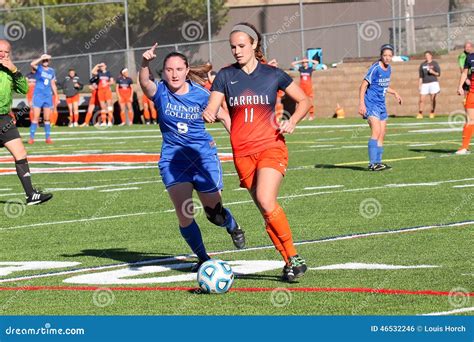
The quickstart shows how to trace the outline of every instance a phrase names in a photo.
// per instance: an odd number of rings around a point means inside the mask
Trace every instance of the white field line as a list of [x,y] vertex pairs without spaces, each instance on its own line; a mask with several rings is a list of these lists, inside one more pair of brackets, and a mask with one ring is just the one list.
[[470,312],[474,311],[474,307],[468,307],[466,308],[462,308],[449,311],[439,312],[434,312],[425,314],[421,314],[421,316],[441,316],[452,315],[457,313],[461,313]]
[[120,191],[135,190],[139,190],[142,188],[136,187],[129,187],[127,188],[119,188],[113,189],[101,190],[98,192],[115,192]]
[[470,187],[474,187],[474,184],[463,184],[465,185],[461,185],[453,186],[453,188],[463,188]]
[[321,186],[309,187],[305,187],[304,190],[310,190],[323,189],[340,188],[345,186],[343,185],[331,185],[327,186]]
[[[150,264],[170,262],[180,260],[185,260],[196,255],[188,254],[165,258],[149,260],[131,263],[124,263],[118,264],[84,268],[67,271],[54,272],[30,276],[15,277],[15,278],[0,279],[0,283],[15,282],[23,280],[27,280],[55,276],[66,275],[78,273],[103,270],[112,268],[127,267],[135,267]],[[474,221],[467,221],[441,225],[436,225],[413,227],[394,230],[347,235],[330,238],[309,241],[295,242],[296,246],[303,245],[325,243],[352,239],[396,234],[435,229],[438,228],[448,228],[468,226],[474,224]],[[227,250],[209,253],[211,255],[232,254],[276,248],[272,245],[265,245],[267,246],[252,247],[239,250]]]
[[[75,223],[82,222],[102,220],[117,218],[122,218],[130,216],[141,215],[145,214],[150,215],[174,212],[174,208],[162,211],[156,211],[144,213],[134,213],[104,217],[97,217],[73,220],[53,222],[37,223],[28,225],[14,226],[4,228],[0,228],[0,232],[10,230],[24,228],[30,228],[34,227],[51,225]],[[384,186],[368,187],[364,188],[346,189],[330,191],[323,191],[303,194],[280,196],[277,198],[281,200],[285,199],[300,198],[306,197],[329,194],[349,192],[356,192],[370,190],[375,190],[393,188],[393,186],[388,187]],[[226,202],[225,205],[228,206],[254,203],[253,200],[243,200],[245,201]],[[453,180],[439,181],[433,184],[434,187],[440,184],[463,181],[467,179],[463,179],[459,180]],[[417,186],[417,183],[409,185],[412,186]],[[474,180],[474,178],[471,178],[467,180]]]

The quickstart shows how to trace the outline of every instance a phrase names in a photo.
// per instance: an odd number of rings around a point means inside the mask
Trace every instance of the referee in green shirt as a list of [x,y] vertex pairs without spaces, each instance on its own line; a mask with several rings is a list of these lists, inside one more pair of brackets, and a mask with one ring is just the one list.
[[28,89],[27,80],[18,70],[12,62],[10,58],[11,52],[11,46],[9,42],[5,40],[0,40],[0,147],[6,147],[13,157],[15,161],[16,171],[26,194],[26,199],[27,205],[33,205],[45,202],[52,198],[52,194],[44,193],[34,189],[31,180],[31,176],[27,159],[27,154],[14,120],[9,114],[11,109],[13,92],[22,94],[26,94]]

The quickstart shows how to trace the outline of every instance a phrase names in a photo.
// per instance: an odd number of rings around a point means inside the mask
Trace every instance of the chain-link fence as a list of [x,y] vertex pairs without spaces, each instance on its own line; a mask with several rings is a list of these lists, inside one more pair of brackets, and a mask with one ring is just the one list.
[[[215,39],[226,22],[231,22],[234,18],[221,0],[193,2],[193,9],[183,1],[140,1],[113,0],[103,3],[88,3],[16,8],[8,10],[0,10],[0,38],[6,38],[11,42],[16,62],[23,72],[27,74],[31,60],[45,53],[53,55],[53,66],[61,80],[72,66],[85,79],[93,66],[100,62],[106,62],[113,75],[117,75],[122,67],[127,66],[133,75],[141,60],[142,53],[157,40],[160,45],[157,51],[158,57],[151,67],[157,74],[161,69],[160,62],[168,52],[178,50],[189,56],[191,63],[196,64],[212,61],[214,68],[218,69],[234,61],[227,39]],[[413,53],[419,54],[426,50],[448,51],[463,44],[466,39],[474,39],[474,11],[455,12],[411,17],[396,17],[316,27],[303,27],[302,22],[312,24],[310,18],[304,18],[305,11],[301,6],[296,5],[288,7],[287,14],[277,22],[279,28],[276,32],[263,32],[265,54],[270,58],[276,58],[284,69],[307,48],[323,48],[323,63],[328,64],[340,61],[348,57],[367,57],[377,55],[380,45],[389,42],[395,45],[396,54],[403,55],[408,53],[407,42],[412,36],[416,45]],[[407,30],[409,22],[414,22],[414,30]],[[154,8],[143,7],[144,3]]]

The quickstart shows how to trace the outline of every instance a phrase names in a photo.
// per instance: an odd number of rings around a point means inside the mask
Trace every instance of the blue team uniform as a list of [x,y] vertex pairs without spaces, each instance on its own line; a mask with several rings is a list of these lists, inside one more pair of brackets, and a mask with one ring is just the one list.
[[222,169],[217,155],[217,151],[214,140],[205,129],[205,125],[202,114],[208,103],[210,93],[203,87],[188,80],[189,92],[183,95],[174,94],[167,87],[165,81],[156,82],[157,90],[152,100],[159,112],[159,124],[163,139],[159,167],[162,178],[166,188],[179,183],[190,182],[198,192],[216,192],[223,188]]
[[33,107],[40,108],[53,108],[53,100],[52,96],[53,94],[52,89],[51,82],[56,79],[54,68],[48,67],[48,69],[44,69],[42,65],[39,65],[36,70],[35,76],[36,80],[36,83],[33,95]]
[[383,70],[378,60],[369,69],[364,79],[369,83],[364,99],[367,110],[365,118],[373,116],[383,121],[388,118],[385,100],[386,93],[389,86],[391,73],[391,65],[388,66],[387,70]]

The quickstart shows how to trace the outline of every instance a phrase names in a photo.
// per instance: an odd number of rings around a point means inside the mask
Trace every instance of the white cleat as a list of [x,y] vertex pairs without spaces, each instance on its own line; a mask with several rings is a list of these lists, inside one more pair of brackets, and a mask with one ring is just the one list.
[[467,155],[471,153],[470,151],[464,148],[462,148],[455,152],[456,155]]

